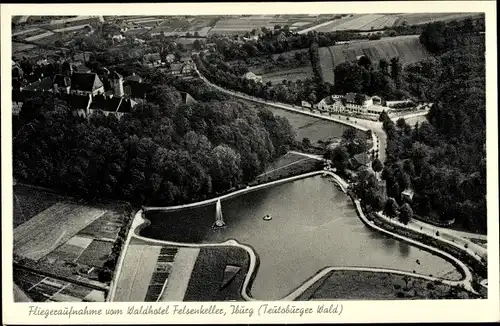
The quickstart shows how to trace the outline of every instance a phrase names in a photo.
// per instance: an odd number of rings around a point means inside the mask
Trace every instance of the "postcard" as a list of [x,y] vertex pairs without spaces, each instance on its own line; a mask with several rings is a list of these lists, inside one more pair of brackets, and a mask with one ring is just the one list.
[[185,323],[249,323],[499,321],[498,160],[495,2],[483,1],[401,1],[389,2],[98,4],[2,5],[2,303],[6,324]]

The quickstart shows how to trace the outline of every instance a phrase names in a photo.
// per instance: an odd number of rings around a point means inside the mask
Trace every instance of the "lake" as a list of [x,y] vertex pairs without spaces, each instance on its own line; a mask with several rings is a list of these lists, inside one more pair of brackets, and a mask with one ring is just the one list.
[[[215,205],[172,212],[148,211],[146,216],[152,224],[141,231],[142,236],[163,240],[202,243],[215,243],[234,238],[241,243],[250,245],[260,257],[260,266],[250,292],[256,299],[273,300],[284,297],[324,267],[331,266],[354,266],[388,268],[419,273],[424,275],[445,276],[449,279],[460,279],[460,274],[450,262],[406,243],[384,235],[367,227],[358,217],[353,204],[348,196],[336,188],[331,179],[318,176],[279,185],[249,193],[223,201],[222,205],[223,217],[228,227],[216,230],[212,229],[215,217]],[[272,221],[264,221],[263,217],[268,214],[272,216]]]

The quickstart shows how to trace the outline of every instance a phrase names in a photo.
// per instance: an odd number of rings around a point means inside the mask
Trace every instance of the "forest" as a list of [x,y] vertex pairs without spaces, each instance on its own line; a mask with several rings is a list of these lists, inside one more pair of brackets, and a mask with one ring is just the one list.
[[286,119],[274,116],[270,111],[241,102],[215,99],[186,105],[181,103],[181,95],[176,89],[165,84],[157,84],[148,96],[148,102],[137,106],[134,111],[118,120],[114,115],[93,114],[88,120],[73,115],[73,110],[67,103],[49,94],[25,102],[17,118],[13,122],[13,140],[14,176],[20,180],[27,180],[31,183],[53,188],[85,199],[108,198],[125,199],[135,204],[173,205],[204,199],[245,185],[263,171],[267,163],[286,152],[295,141],[294,131]]
[[471,26],[466,20],[463,24],[455,24],[445,25],[441,23],[429,24],[421,35],[422,43],[437,54],[432,60],[416,64],[409,68],[413,89],[425,93],[428,101],[434,103],[428,115],[429,122],[418,124],[412,129],[402,118],[394,123],[385,114],[381,115],[381,120],[388,137],[386,165],[381,176],[386,180],[388,196],[395,198],[399,205],[402,201],[400,194],[406,188],[414,189],[415,194],[411,205],[415,214],[437,222],[454,221],[456,225],[471,231],[486,232],[486,141],[485,72],[485,40],[470,32]]

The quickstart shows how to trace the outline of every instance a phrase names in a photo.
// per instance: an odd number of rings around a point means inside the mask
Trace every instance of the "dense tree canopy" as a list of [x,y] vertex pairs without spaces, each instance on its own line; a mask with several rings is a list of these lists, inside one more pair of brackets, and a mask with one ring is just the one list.
[[[435,58],[409,66],[405,78],[412,80],[412,91],[425,95],[425,99],[434,104],[428,115],[429,122],[424,122],[412,128],[402,120],[394,123],[385,115],[381,117],[388,139],[386,164],[382,176],[387,182],[387,194],[401,202],[400,192],[407,188],[412,188],[415,192],[411,207],[415,214],[436,221],[445,221],[454,220],[463,227],[476,231],[486,231],[486,172],[485,149],[486,134],[485,121],[486,117],[485,96],[485,63],[484,40],[478,38],[470,32],[469,22],[465,21],[459,31],[454,23],[447,25],[441,23],[431,24],[427,27],[422,35],[423,42],[427,42],[429,46],[435,46],[439,55]],[[458,41],[443,46],[449,36]]]
[[127,199],[135,203],[153,203],[165,205],[196,200],[240,186],[252,180],[263,171],[267,163],[287,150],[295,140],[294,131],[286,119],[273,116],[268,110],[251,106],[242,102],[213,100],[186,105],[181,104],[179,92],[170,86],[159,85],[154,87],[149,102],[136,106],[134,112],[118,120],[112,115],[94,114],[88,120],[74,116],[68,104],[51,96],[46,96],[26,102],[21,111],[14,135],[14,173],[17,178],[62,190],[75,195],[87,198],[106,197]]

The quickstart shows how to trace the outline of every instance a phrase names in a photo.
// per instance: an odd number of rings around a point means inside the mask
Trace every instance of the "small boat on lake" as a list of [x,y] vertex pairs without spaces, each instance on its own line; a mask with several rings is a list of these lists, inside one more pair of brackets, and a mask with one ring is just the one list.
[[264,216],[263,219],[263,220],[268,221],[272,220],[272,217],[268,214]]

